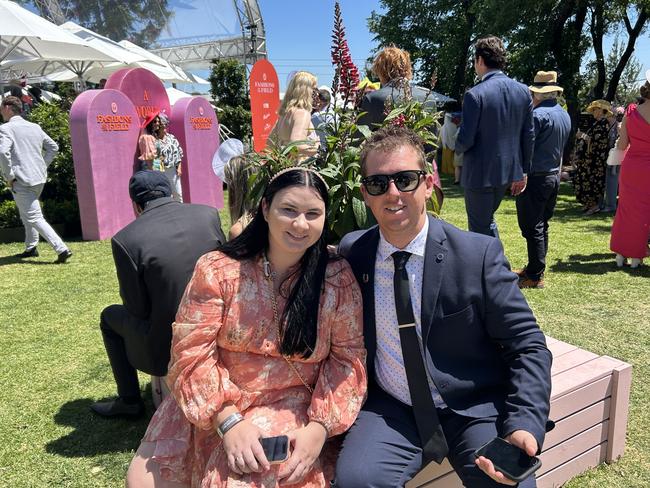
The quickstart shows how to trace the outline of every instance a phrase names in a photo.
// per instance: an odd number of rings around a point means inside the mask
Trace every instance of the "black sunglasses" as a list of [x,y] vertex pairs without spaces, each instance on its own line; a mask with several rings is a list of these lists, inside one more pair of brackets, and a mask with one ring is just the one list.
[[376,196],[384,194],[388,189],[391,180],[393,181],[397,189],[402,192],[411,192],[417,189],[420,183],[421,179],[426,173],[424,170],[407,170],[388,175],[373,175],[362,178],[361,181],[369,195]]

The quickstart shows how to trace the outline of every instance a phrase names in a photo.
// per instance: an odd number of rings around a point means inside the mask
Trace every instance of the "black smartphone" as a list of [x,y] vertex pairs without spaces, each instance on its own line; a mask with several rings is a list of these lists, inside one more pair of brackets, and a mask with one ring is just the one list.
[[496,437],[474,452],[475,457],[483,456],[492,462],[496,470],[501,472],[508,478],[519,483],[524,480],[541,467],[541,460],[537,457],[532,457],[528,455],[524,451],[500,438]]
[[281,463],[287,460],[288,456],[289,441],[287,435],[282,435],[280,436],[261,438],[260,441],[266,457],[270,464],[274,464]]
[[580,113],[578,119],[578,127],[582,132],[586,132],[590,129],[593,124],[595,120],[591,114],[587,113]]

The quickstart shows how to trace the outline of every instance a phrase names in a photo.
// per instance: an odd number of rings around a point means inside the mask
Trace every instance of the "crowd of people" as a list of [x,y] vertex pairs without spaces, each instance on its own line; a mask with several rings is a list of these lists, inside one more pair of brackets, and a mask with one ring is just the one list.
[[[474,67],[480,82],[465,93],[460,110],[451,112],[442,127],[443,170],[452,172],[463,189],[469,233],[427,213],[427,204],[440,181],[427,165],[427,148],[415,131],[399,125],[381,126],[388,105],[398,103],[406,85],[415,100],[426,100],[426,91],[411,85],[412,72],[409,53],[393,46],[380,51],[373,66],[382,88],[368,90],[358,102],[373,133],[360,149],[361,194],[378,225],[345,235],[336,250],[328,245],[329,187],[316,169],[304,164],[326,141],[318,129],[334,120],[328,110],[332,94],[319,88],[315,76],[301,70],[290,80],[270,141],[280,146],[297,143],[295,163],[271,176],[257,207],[242,197],[250,170],[243,158],[234,158],[226,169],[233,226],[226,241],[216,209],[181,202],[180,182],[182,150],[168,130],[165,114],[153,113],[139,142],[142,166],[129,180],[129,192],[137,218],[114,236],[111,242],[122,302],[102,310],[100,328],[117,388],[117,398],[90,406],[99,416],[137,418],[145,411],[136,371],[160,377],[170,392],[157,408],[127,473],[127,486],[134,487],[386,487],[401,487],[429,462],[447,459],[466,487],[486,488],[515,483],[476,450],[498,436],[532,456],[539,454],[553,422],[549,420],[552,358],[543,334],[520,288],[543,288],[551,220],[558,195],[564,155],[572,122],[558,100],[563,91],[555,71],[538,71],[529,87],[505,75],[506,52],[501,39],[487,36],[474,44]],[[647,254],[650,225],[650,102],[627,107],[619,127],[615,111],[604,101],[594,101],[587,109],[595,121],[577,136],[573,182],[586,216],[617,205],[611,243],[618,265],[638,266]],[[38,232],[47,239],[64,263],[72,254],[41,216],[38,198],[57,145],[37,126],[21,119],[22,100],[9,96],[2,101],[2,117],[9,122],[0,127],[0,162],[26,227],[26,247],[21,257],[37,256]],[[513,273],[504,255],[494,215],[508,190],[516,199],[518,223],[527,245],[528,262]],[[262,446],[285,435],[288,451],[277,459]],[[650,71],[640,97],[650,99]],[[620,190],[603,195],[616,175]],[[533,474],[519,483],[522,488],[535,487]]]

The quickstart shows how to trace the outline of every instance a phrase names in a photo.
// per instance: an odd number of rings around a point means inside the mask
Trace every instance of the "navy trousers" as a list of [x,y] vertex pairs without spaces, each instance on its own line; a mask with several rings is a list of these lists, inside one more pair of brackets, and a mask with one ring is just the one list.
[[468,220],[468,228],[470,231],[499,238],[497,225],[494,219],[494,214],[498,209],[507,189],[510,185],[503,185],[505,186],[480,188],[476,189],[465,188],[464,193],[466,209]]
[[558,173],[551,175],[530,175],[524,192],[517,196],[516,203],[518,223],[523,237],[526,239],[527,245],[528,262],[525,268],[527,276],[533,280],[539,280],[545,271],[546,265],[546,257],[548,249],[548,235],[549,221],[552,217],[556,204],[559,189],[560,177]]
[[[356,421],[345,437],[336,468],[336,478],[333,486],[340,488],[400,488],[421,470],[422,449],[411,407],[393,398],[375,385],[371,389],[368,399]],[[455,414],[449,409],[437,410],[449,448],[448,460],[467,488],[501,488],[505,486],[494,481],[474,465],[474,451],[498,435],[499,419],[494,417],[481,419],[468,418]],[[522,488],[536,488],[535,480],[533,476],[518,484]]]

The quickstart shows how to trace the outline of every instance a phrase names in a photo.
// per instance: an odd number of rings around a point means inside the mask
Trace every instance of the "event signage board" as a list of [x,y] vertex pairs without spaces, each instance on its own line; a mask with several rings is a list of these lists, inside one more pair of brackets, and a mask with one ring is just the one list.
[[132,174],[140,168],[138,141],[143,131],[144,121],[160,111],[170,118],[169,132],[177,137],[184,152],[181,181],[184,202],[205,204],[219,208],[223,207],[222,181],[213,174],[211,167],[212,158],[219,144],[218,122],[214,110],[204,98],[198,97],[181,99],[172,109],[165,89],[161,81],[152,73],[142,68],[126,68],[116,72],[108,79],[104,90],[89,90],[77,97],[71,109],[71,136],[83,238],[89,240],[108,239],[135,218],[128,192],[128,182]]
[[82,237],[87,240],[98,240],[110,238],[119,230],[132,221],[135,217],[128,191],[128,181],[133,172],[133,167],[140,130],[137,113],[134,106],[127,96],[116,90],[106,89],[86,91],[77,97],[70,111],[70,129],[82,231]]
[[125,68],[115,72],[107,79],[105,88],[111,89],[115,89],[123,93],[131,100],[135,107],[139,117],[141,128],[149,115],[158,111],[163,112],[169,117],[171,113],[171,109],[168,96],[163,83],[149,70],[142,68]]
[[261,151],[265,148],[268,137],[277,120],[278,116],[277,112],[280,104],[279,95],[279,84],[277,74],[273,66],[269,61],[263,59],[256,62],[252,68],[249,81],[252,119],[253,141],[254,150],[257,152]]
[[209,205],[218,208],[223,208],[223,183],[214,173],[212,169],[212,159],[219,146],[219,128],[216,113],[207,100],[201,97],[179,99],[172,108],[169,131],[176,136],[183,148],[184,154],[182,165],[182,184],[184,200],[194,203]]

